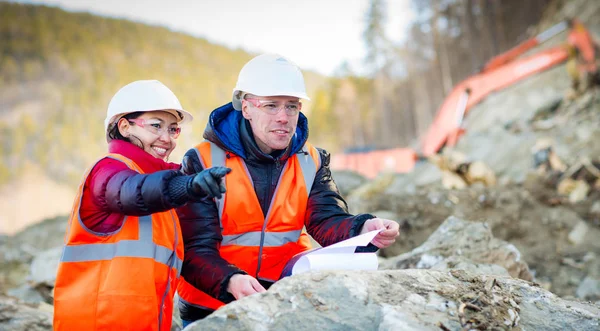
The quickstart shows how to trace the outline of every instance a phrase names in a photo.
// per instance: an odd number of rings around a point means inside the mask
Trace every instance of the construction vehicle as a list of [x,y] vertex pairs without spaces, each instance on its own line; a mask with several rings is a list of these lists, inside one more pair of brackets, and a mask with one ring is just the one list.
[[[523,42],[512,49],[489,60],[478,73],[469,77],[456,85],[443,102],[422,140],[419,152],[410,148],[398,148],[357,153],[342,153],[332,157],[331,166],[333,170],[349,170],[359,173],[368,178],[373,178],[383,171],[403,173],[412,171],[418,160],[426,158],[440,152],[443,147],[455,145],[464,132],[463,120],[470,110],[490,94],[505,88],[533,75],[568,61],[569,54],[577,54],[577,70],[589,77],[598,77],[598,46],[592,38],[588,30],[575,18],[557,24],[534,37]],[[526,52],[569,28],[569,32],[566,44],[541,51],[532,55],[521,57]]]

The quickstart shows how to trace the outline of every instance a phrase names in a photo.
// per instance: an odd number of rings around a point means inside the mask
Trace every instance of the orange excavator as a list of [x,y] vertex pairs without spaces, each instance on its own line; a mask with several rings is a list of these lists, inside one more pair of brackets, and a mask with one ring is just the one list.
[[[355,171],[370,179],[383,171],[403,173],[412,171],[418,160],[438,153],[445,146],[454,146],[464,132],[463,119],[473,107],[491,93],[507,87],[537,73],[547,70],[568,60],[570,54],[577,56],[577,70],[583,74],[598,77],[598,46],[592,38],[588,30],[576,18],[555,25],[534,37],[523,42],[512,49],[489,60],[478,73],[457,84],[442,104],[422,141],[420,153],[410,148],[398,148],[357,153],[343,153],[335,155],[331,162],[332,169]],[[529,56],[520,57],[526,52],[569,28],[569,32],[566,44],[545,50]]]

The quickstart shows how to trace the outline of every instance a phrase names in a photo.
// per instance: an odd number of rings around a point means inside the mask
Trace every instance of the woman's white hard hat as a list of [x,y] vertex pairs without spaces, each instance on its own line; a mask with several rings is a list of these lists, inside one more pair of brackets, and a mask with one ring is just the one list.
[[108,106],[107,113],[104,124],[106,133],[110,125],[125,115],[130,113],[142,111],[165,111],[174,115],[177,119],[178,123],[183,123],[191,121],[193,117],[188,111],[184,110],[175,94],[166,86],[158,80],[139,80],[128,84],[121,88],[112,98]]

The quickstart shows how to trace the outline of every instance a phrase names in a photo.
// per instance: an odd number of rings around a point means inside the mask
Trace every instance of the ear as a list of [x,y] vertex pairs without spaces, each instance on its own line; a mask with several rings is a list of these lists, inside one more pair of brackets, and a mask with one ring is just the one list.
[[124,137],[129,137],[130,134],[129,131],[131,127],[131,126],[128,120],[124,118],[120,118],[117,124],[120,134]]
[[241,109],[242,114],[245,119],[250,120],[251,118],[250,114],[248,110],[248,105],[246,100],[242,100],[242,111]]

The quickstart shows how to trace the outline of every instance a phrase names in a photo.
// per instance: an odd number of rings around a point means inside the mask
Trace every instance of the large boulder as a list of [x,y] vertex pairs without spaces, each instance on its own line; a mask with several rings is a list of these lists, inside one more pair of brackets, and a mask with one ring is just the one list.
[[[441,263],[447,265],[449,270],[469,264],[469,260],[478,264],[497,265],[507,270],[512,277],[528,280],[534,279],[527,265],[521,258],[521,254],[515,246],[507,242],[494,238],[490,229],[486,223],[470,222],[453,217],[449,217],[422,245],[407,253],[389,259],[381,264],[381,269],[431,268]],[[498,274],[503,272],[491,267],[482,268],[482,273],[491,272]],[[461,261],[451,261],[445,260],[453,256],[462,257]],[[478,270],[477,266],[473,269],[469,267],[471,271]]]
[[388,271],[360,271],[308,273],[286,278],[278,282],[265,293],[249,296],[225,306],[206,318],[189,326],[187,330],[320,330],[455,330],[478,329],[494,330],[520,328],[526,330],[597,330],[600,326],[600,310],[597,306],[564,300],[533,284],[519,279],[471,274],[464,271],[445,272],[430,270],[392,270]]

